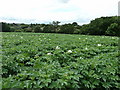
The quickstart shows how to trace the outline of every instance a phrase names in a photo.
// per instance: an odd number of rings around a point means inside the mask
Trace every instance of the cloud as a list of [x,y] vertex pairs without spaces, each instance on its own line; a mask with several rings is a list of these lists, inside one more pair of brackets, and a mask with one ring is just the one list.
[[63,3],[67,3],[71,0],[57,0]]
[[51,22],[55,20],[61,21],[63,23],[68,23],[73,21],[77,21],[80,24],[89,23],[92,19],[103,16],[114,16],[118,14],[118,1],[120,0],[1,0],[0,11],[0,16],[0,21],[12,22],[16,22],[33,23],[47,23]]
[[25,19],[21,18],[9,17],[0,17],[1,22],[5,22],[14,23],[17,21],[17,23],[28,23],[28,24],[33,22],[37,22],[36,21],[35,19],[27,19],[23,18]]

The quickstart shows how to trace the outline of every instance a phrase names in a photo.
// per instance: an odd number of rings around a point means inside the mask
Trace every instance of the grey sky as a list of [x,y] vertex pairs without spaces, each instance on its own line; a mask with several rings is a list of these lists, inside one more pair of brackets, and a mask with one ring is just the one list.
[[67,3],[71,0],[57,0],[63,3]]
[[0,21],[6,22],[27,23],[48,23],[54,21],[59,21],[62,23],[70,23],[75,21],[79,23],[80,24],[86,24],[90,22],[90,20],[100,17],[105,16],[114,16],[118,15],[118,1],[120,0],[1,0],[0,10]]

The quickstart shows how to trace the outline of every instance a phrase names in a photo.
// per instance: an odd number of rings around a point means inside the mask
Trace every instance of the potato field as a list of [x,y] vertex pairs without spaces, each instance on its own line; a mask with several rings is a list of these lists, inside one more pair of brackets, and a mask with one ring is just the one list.
[[118,42],[119,38],[118,37],[106,36],[92,36],[88,35],[66,34],[44,33],[35,33],[7,32],[2,32],[2,43],[0,47],[2,51],[2,88],[24,88],[22,89],[31,88],[43,88],[41,89],[50,88],[63,88],[67,89],[72,88],[112,88],[110,89],[117,88],[115,89],[120,88],[119,67],[119,56]]

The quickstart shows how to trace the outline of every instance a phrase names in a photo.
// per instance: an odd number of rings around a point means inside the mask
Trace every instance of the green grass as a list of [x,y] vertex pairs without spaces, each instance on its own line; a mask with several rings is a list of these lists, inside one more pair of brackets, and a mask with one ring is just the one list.
[[39,33],[2,33],[3,38],[2,39],[2,61],[3,65],[2,66],[3,88],[113,88],[119,88],[120,86],[118,82],[120,80],[118,76],[119,75],[118,68],[119,63],[118,62],[118,37],[102,36],[97,36],[79,35],[61,34]]

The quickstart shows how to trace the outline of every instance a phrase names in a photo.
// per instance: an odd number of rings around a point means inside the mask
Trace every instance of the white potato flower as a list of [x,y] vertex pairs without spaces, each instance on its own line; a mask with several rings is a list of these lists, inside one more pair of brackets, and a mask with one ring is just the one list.
[[21,36],[20,38],[22,39],[24,37]]
[[52,55],[52,53],[47,53],[47,55]]
[[60,47],[58,46],[56,46],[56,49],[60,49]]
[[86,50],[88,50],[87,46],[85,49]]
[[83,59],[81,56],[80,59]]
[[69,50],[66,52],[71,53],[72,53],[72,50]]
[[99,46],[103,46],[100,44],[96,45]]

